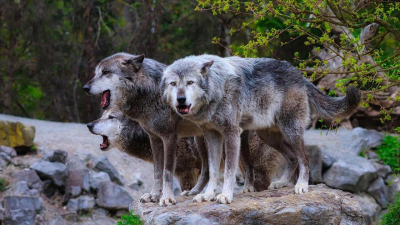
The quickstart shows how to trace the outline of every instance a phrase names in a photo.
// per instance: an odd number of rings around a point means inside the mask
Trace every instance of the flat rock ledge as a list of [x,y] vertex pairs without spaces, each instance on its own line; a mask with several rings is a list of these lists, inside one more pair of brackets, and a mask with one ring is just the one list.
[[135,201],[130,204],[130,211],[138,215],[145,224],[254,224],[364,224],[363,215],[359,203],[352,194],[338,190],[329,188],[323,184],[309,186],[309,193],[301,195],[295,195],[292,188],[285,188],[260,192],[252,193],[235,194],[233,203],[227,205],[219,204],[214,202],[192,203],[192,196],[186,197],[175,197],[178,202],[175,206],[161,207],[155,203],[142,203]]

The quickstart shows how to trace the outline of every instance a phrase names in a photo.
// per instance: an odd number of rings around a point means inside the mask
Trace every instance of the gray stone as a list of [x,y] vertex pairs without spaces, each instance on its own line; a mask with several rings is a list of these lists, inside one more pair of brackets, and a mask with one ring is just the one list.
[[312,181],[316,183],[321,183],[322,181],[322,157],[320,148],[317,146],[313,145],[311,146],[305,146],[305,152],[309,162],[309,166],[311,173]]
[[134,181],[134,182],[127,186],[130,188],[136,191],[139,191],[142,187],[143,189],[143,182],[141,180],[137,179]]
[[384,181],[383,181],[382,177],[378,177],[377,179],[372,182],[371,183],[369,187],[367,192],[371,195],[382,208],[386,208],[388,205],[388,196]]
[[321,151],[322,157],[322,165],[323,169],[327,169],[331,167],[335,161],[335,159],[330,156],[326,151]]
[[9,161],[4,159],[1,157],[0,158],[0,168],[5,168],[9,163]]
[[101,216],[107,216],[109,213],[109,211],[105,209],[101,208],[97,208],[95,209],[94,210],[94,214]]
[[75,198],[81,195],[82,191],[82,189],[80,187],[76,186],[70,186],[66,188],[65,191],[63,198],[63,203],[67,203],[71,198]]
[[352,160],[344,161],[341,159],[336,162],[324,173],[323,178],[324,183],[331,187],[352,192],[359,193],[367,190],[368,186],[370,182],[378,177],[376,169],[373,167],[369,161],[361,157],[356,156],[352,156]]
[[17,163],[13,161],[11,157],[7,154],[3,152],[0,152],[0,159],[1,157],[4,162],[3,164],[2,162],[2,168],[3,168],[9,164],[10,163],[14,165],[15,166],[17,166]]
[[86,212],[94,208],[95,204],[95,200],[93,196],[80,196],[78,199],[79,204],[79,208],[80,212]]
[[383,165],[373,160],[370,160],[371,163],[377,171],[378,175],[383,178],[385,178],[389,175],[390,175],[392,171],[390,166],[388,165]]
[[352,141],[349,149],[353,150],[358,156],[363,150],[368,150],[371,148],[377,147],[377,146],[381,145],[382,140],[383,136],[383,133],[378,132],[375,130],[370,130],[358,127],[353,129],[352,134]]
[[90,186],[92,189],[97,191],[101,182],[110,181],[111,181],[110,177],[107,173],[103,172],[92,172],[90,175]]
[[17,153],[15,149],[11,147],[5,146],[0,146],[0,152],[4,152],[5,153],[12,158],[16,157],[17,155]]
[[86,192],[86,193],[90,192],[90,187],[89,182],[90,178],[89,171],[86,169],[79,169],[75,170],[70,170],[68,174],[68,178],[66,184],[66,188],[64,196],[64,202],[68,202],[69,198],[79,196],[82,192]]
[[99,186],[98,193],[97,192],[98,197],[96,201],[97,205],[103,208],[105,208],[111,210],[128,209],[129,205],[133,200],[133,199],[124,188],[115,184],[112,182],[101,182]]
[[37,162],[30,166],[30,168],[36,171],[39,176],[43,179],[50,179],[54,185],[55,184],[58,187],[64,186],[68,174],[67,173],[67,166],[59,162],[57,162],[39,161],[41,162]]
[[33,170],[25,170],[17,172],[13,176],[14,182],[22,181],[26,181],[29,187],[29,188],[34,189],[41,191],[43,190],[43,183],[40,179],[36,172]]
[[387,189],[388,198],[391,203],[395,203],[394,202],[396,198],[400,193],[400,175],[391,175],[386,178],[385,183],[387,183],[388,184]]
[[215,202],[193,203],[193,196],[180,196],[176,197],[177,203],[176,205],[165,207],[161,207],[157,204],[145,204],[135,201],[132,203],[131,208],[134,214],[139,215],[144,224],[364,224],[363,214],[359,203],[352,194],[338,190],[327,188],[324,184],[309,186],[309,192],[302,195],[297,195],[293,193],[293,188],[284,188],[236,195],[231,204],[216,204]]
[[94,165],[95,165],[94,168],[100,171],[107,172],[110,177],[111,181],[112,181],[118,184],[123,185],[123,183],[122,178],[121,178],[119,173],[116,169],[111,163],[106,156],[102,155],[96,159]]
[[76,213],[79,209],[79,203],[78,199],[70,199],[67,204],[66,209],[66,210],[70,212],[74,212]]
[[44,208],[44,204],[41,198],[36,197],[14,196],[8,196],[4,198],[5,213],[4,211],[4,224],[11,224],[28,225],[35,224],[36,215],[42,212]]
[[367,154],[368,159],[377,160],[379,158],[378,154],[373,151],[368,151]]
[[5,194],[7,196],[30,196],[29,188],[27,184],[27,182],[23,181],[19,181],[17,182],[12,184],[10,188],[10,189],[7,190]]
[[53,217],[49,223],[49,225],[66,225],[66,223],[64,219],[59,215],[55,215],[57,216]]
[[381,207],[376,203],[375,199],[367,194],[361,193],[363,194],[357,195],[355,195],[355,198],[359,201],[364,217],[365,224],[369,225],[372,224],[376,224],[376,222],[378,218],[379,212],[381,211]]
[[53,151],[49,151],[44,155],[42,159],[46,161],[55,162],[59,162],[65,164],[68,156],[68,153],[66,151],[62,150],[57,150]]

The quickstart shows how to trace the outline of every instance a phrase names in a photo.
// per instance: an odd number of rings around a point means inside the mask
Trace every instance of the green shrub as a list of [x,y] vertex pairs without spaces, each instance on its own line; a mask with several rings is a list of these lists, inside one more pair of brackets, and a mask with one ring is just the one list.
[[399,137],[393,136],[385,136],[382,141],[382,145],[378,146],[377,149],[376,153],[378,154],[380,160],[381,160],[386,164],[390,166],[391,166],[392,170],[400,172],[400,141]]
[[131,211],[129,215],[122,215],[120,220],[117,223],[117,225],[140,225],[144,223],[140,220],[140,219],[138,215],[134,215]]
[[0,178],[0,191],[5,191],[7,189],[8,183],[6,179],[2,178]]
[[390,205],[388,209],[388,212],[382,216],[382,219],[381,224],[384,225],[396,225],[400,224],[400,194],[399,194],[395,203]]

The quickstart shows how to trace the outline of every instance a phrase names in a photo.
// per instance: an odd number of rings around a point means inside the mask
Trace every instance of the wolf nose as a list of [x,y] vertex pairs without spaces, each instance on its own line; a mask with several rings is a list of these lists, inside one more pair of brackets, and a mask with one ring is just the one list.
[[83,88],[86,93],[89,94],[90,88],[91,88],[90,85],[86,84]]
[[94,124],[92,123],[88,123],[87,126],[89,129],[94,127]]
[[186,97],[184,96],[178,96],[177,99],[178,103],[183,104],[186,102]]

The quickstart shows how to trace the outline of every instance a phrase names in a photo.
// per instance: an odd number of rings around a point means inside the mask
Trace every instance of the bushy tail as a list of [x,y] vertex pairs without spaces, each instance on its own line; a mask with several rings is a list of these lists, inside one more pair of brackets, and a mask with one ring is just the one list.
[[359,103],[361,100],[361,93],[357,88],[353,86],[349,86],[346,91],[346,95],[341,97],[332,97],[328,96],[323,93],[317,88],[312,84],[307,82],[307,90],[311,109],[312,113],[316,114],[319,118],[326,119],[338,119],[343,118],[349,115],[357,108]]

